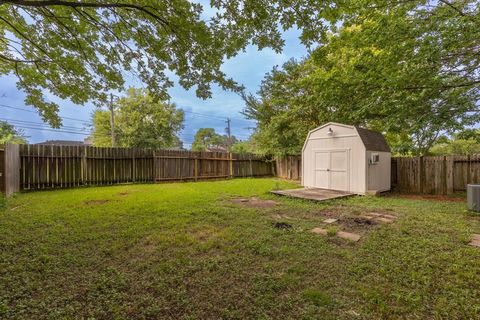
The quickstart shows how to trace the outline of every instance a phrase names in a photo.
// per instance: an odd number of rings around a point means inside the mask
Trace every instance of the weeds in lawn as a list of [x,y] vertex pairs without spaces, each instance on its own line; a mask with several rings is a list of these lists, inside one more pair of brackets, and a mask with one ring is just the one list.
[[325,229],[327,230],[327,235],[330,236],[334,236],[338,233],[339,229],[339,227],[337,226],[329,226]]
[[323,307],[327,307],[332,305],[333,303],[333,299],[327,294],[321,291],[314,289],[308,289],[303,292],[303,297],[316,306]]

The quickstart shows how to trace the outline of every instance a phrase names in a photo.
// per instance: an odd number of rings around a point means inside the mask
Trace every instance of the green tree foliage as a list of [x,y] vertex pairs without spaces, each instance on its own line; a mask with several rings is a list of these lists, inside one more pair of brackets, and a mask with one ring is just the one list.
[[23,132],[20,130],[15,129],[15,127],[7,122],[3,121],[0,121],[0,144],[10,143],[17,144],[23,144],[27,143],[26,139]]
[[251,153],[253,154],[258,153],[257,148],[255,142],[251,140],[246,140],[248,141],[238,141],[231,146],[231,152],[236,153],[242,154]]
[[467,128],[455,134],[454,137],[457,140],[473,140],[477,142],[478,143],[480,143],[480,129],[477,129]]
[[[184,115],[183,111],[176,109],[175,105],[163,102],[158,102],[147,90],[130,88],[127,92],[126,96],[116,101],[114,106],[115,124],[115,133],[117,145],[121,147],[133,147],[164,148],[177,146],[179,140],[177,136],[178,132],[183,128]],[[112,146],[111,136],[110,111],[98,110],[93,115],[93,144],[96,146]]]
[[329,121],[365,126],[385,133],[395,152],[405,154],[426,154],[442,132],[454,132],[479,121],[477,103],[479,99],[480,71],[480,30],[479,7],[477,1],[460,1],[452,3],[445,1],[416,1],[400,2],[378,1],[352,1],[343,11],[338,28],[332,26],[332,32],[322,39],[322,45],[317,48],[304,60],[287,62],[282,68],[275,68],[265,77],[257,96],[245,95],[246,115],[258,121],[257,139],[263,152],[278,154],[299,153],[308,130]]
[[480,154],[480,144],[476,140],[472,139],[455,139],[447,142],[440,143],[434,144],[429,153],[429,154],[434,155],[465,155]]
[[445,136],[440,137],[430,150],[428,154],[435,155],[465,155],[480,154],[480,130],[477,129],[468,128],[454,134],[451,139]]
[[[93,128],[91,138],[92,136],[92,145],[99,147],[112,147],[111,127],[110,116],[110,111],[101,110],[97,110],[93,113],[92,118]],[[118,128],[115,135],[118,137]]]
[[225,138],[221,135],[215,132],[214,128],[201,128],[196,132],[192,146],[192,151],[206,151],[211,148],[220,148],[225,149]]
[[281,31],[296,26],[303,30],[302,41],[309,43],[317,41],[326,29],[319,21],[334,22],[336,1],[314,1],[303,4],[289,4],[279,0],[264,2],[253,0],[227,1],[213,0],[207,13],[200,4],[185,0],[164,1],[138,0],[0,0],[0,75],[10,74],[16,76],[18,88],[26,93],[26,103],[37,108],[44,119],[57,128],[61,123],[58,114],[59,105],[45,99],[45,91],[80,105],[91,101],[102,107],[108,99],[108,91],[124,91],[126,74],[130,73],[145,84],[153,96],[164,101],[167,96],[167,89],[173,85],[168,72],[172,72],[179,78],[179,82],[186,90],[195,87],[198,96],[204,98],[210,97],[212,82],[222,87],[236,90],[241,88],[221,71],[222,62],[252,44],[261,48],[270,47],[279,53],[283,45]]
[[[222,62],[252,44],[261,48],[270,47],[280,53],[284,42],[280,32],[295,26],[301,30],[301,42],[316,49],[310,58],[284,75],[271,73],[273,78],[289,76],[292,71],[297,78],[286,81],[284,90],[292,96],[281,99],[273,95],[268,109],[278,118],[268,130],[287,129],[272,142],[285,147],[278,152],[298,151],[299,134],[328,118],[367,126],[401,134],[406,131],[413,142],[413,153],[424,153],[438,136],[439,128],[460,130],[463,125],[477,121],[476,115],[467,112],[478,110],[472,101],[478,99],[480,31],[478,0],[405,1],[365,0],[341,1],[336,0],[318,1],[245,0],[231,1],[212,0],[210,14],[206,16],[202,6],[186,0],[164,1],[136,0],[100,1],[46,0],[0,0],[0,75],[11,74],[17,78],[17,86],[27,94],[26,103],[35,106],[50,124],[59,127],[58,105],[44,99],[46,90],[55,96],[81,104],[91,101],[101,106],[106,103],[110,90],[124,90],[126,73],[131,73],[145,84],[155,98],[165,102],[168,88],[173,84],[168,75],[170,70],[178,76],[180,84],[188,89],[195,87],[198,97],[210,97],[210,84],[215,83],[224,88],[241,89],[221,71]],[[282,118],[280,114],[286,106],[298,111]],[[290,128],[289,121],[302,124],[303,130]],[[268,91],[268,78],[264,91]]]

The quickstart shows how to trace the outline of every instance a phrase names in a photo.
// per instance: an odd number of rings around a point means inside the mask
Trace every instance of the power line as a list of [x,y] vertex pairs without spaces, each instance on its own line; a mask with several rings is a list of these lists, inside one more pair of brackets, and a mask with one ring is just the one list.
[[[75,132],[71,130],[79,131],[83,131],[83,129],[71,126],[62,126],[62,128],[67,130],[56,129],[38,128],[34,128],[31,126],[40,126],[44,127],[48,125],[41,123],[21,120],[11,119],[3,119],[6,121],[10,121],[15,122],[18,124],[22,124],[26,129],[39,130],[43,130],[55,132],[71,133],[76,134],[89,135],[84,132]],[[228,117],[219,116],[191,111],[181,109],[183,112],[197,116],[213,119],[221,121],[225,121]],[[38,115],[37,111],[22,108],[4,104],[0,104],[0,107],[15,110],[37,114]],[[62,119],[74,121],[82,123],[89,126],[93,125],[91,121],[75,118],[63,116]],[[250,123],[255,121],[233,117],[232,118],[233,120],[238,121],[242,121]],[[242,134],[233,134],[234,136],[246,139],[250,138]],[[231,127],[238,127],[232,123],[231,123]],[[22,127],[21,125],[15,125],[18,127]]]
[[[0,107],[17,110],[26,112],[33,113],[38,115],[38,112],[33,110],[29,110],[21,108],[3,104],[0,104]],[[83,120],[75,118],[67,117],[65,116],[60,118],[65,119],[67,119],[72,121],[76,121],[91,125],[92,123],[88,120]]]
[[[21,120],[6,118],[0,118],[1,121],[5,121],[13,124],[28,125],[32,125],[49,128],[54,129],[55,129],[46,124],[38,122],[36,122]],[[84,128],[80,128],[72,126],[62,126],[62,127],[58,129],[76,130],[83,131],[86,129]]]
[[37,130],[40,131],[48,131],[61,133],[65,133],[83,135],[88,136],[91,134],[87,133],[75,132],[63,130],[53,129],[40,128],[24,126],[15,125],[15,127],[23,129]]
[[218,116],[214,115],[200,113],[181,109],[183,112],[192,114],[205,117],[217,119],[225,121],[228,118],[233,119],[231,120],[250,122],[256,122],[253,120],[243,119],[235,117],[222,116]]
[[[218,116],[191,111],[181,109],[183,112],[191,114],[208,118],[221,120],[223,121],[228,117],[224,116]],[[0,107],[12,109],[31,113],[38,114],[38,112],[33,110],[29,110],[22,108],[9,105],[1,104],[0,103]],[[91,120],[85,120],[64,116],[60,118],[75,121],[91,124]],[[234,117],[230,117],[232,120],[250,122],[256,122],[253,120],[251,120]]]
[[199,116],[221,120],[225,120],[225,117],[216,116],[212,115],[204,114],[196,112],[184,110],[185,109],[181,109],[183,112]]

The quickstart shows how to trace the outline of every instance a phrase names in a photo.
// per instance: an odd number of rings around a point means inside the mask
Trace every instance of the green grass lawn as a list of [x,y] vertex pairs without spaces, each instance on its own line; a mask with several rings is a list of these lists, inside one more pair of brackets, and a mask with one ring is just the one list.
[[[0,205],[0,319],[221,319],[300,319],[471,319],[480,317],[480,249],[467,246],[472,233],[480,233],[480,219],[467,213],[464,202],[411,199],[399,197],[356,197],[319,203],[276,197],[268,193],[275,188],[292,188],[294,184],[273,179],[239,179],[227,181],[148,185],[128,185],[19,194]],[[335,228],[360,233],[363,238],[356,244],[336,237],[313,234],[310,229],[320,226],[326,217],[341,218]],[[399,216],[394,223],[373,225],[356,224],[354,218],[373,211]],[[277,200],[278,205],[271,208],[250,208],[230,202],[236,197],[254,197]],[[293,228],[277,229],[272,226],[277,222],[289,223]]]

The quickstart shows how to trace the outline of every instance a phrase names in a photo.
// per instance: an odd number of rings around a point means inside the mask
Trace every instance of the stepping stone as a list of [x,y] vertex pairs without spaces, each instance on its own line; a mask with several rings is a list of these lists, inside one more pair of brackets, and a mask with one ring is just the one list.
[[325,229],[319,228],[313,228],[315,229],[310,230],[314,233],[322,235],[327,235],[328,233],[329,232]]
[[355,242],[359,241],[361,237],[360,235],[353,233],[351,233],[343,231],[339,231],[337,234],[338,237],[349,240]]
[[480,247],[480,234],[473,234],[472,237],[472,239],[470,243],[468,244],[471,246]]
[[325,220],[322,222],[329,224],[330,224],[334,223],[338,221],[338,219],[330,218]]
[[387,214],[383,214],[382,217],[390,219],[396,219],[397,217],[393,215]]
[[367,213],[366,215],[378,217],[382,216],[382,214],[375,212],[369,212],[371,213]]
[[384,217],[378,217],[374,219],[376,221],[386,223],[390,223],[395,222],[393,221],[395,220]]
[[373,216],[365,215],[359,216],[360,219],[372,220],[376,218]]

